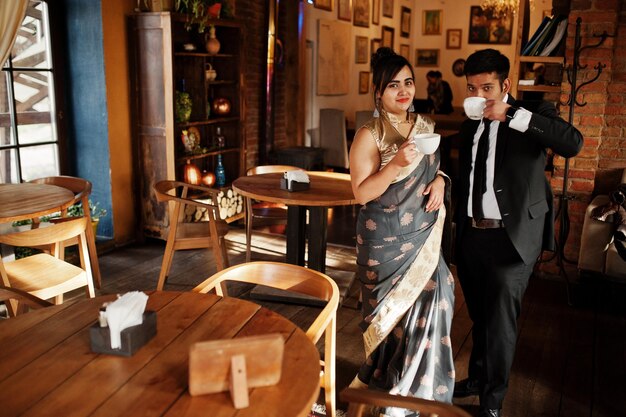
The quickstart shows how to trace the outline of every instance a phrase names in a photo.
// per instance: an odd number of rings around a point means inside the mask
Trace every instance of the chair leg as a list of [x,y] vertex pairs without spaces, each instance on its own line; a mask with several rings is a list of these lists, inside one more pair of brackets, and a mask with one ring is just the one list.
[[336,382],[335,371],[336,365],[335,361],[336,347],[336,315],[329,324],[325,332],[324,373],[323,377],[324,383],[326,416],[332,417],[336,417],[335,380]]
[[63,294],[61,294],[54,297],[54,304],[58,305],[63,304]]
[[253,218],[252,205],[252,201],[250,198],[246,198],[246,213],[245,217],[246,237],[246,262],[250,262],[251,258],[251,244],[252,224]]
[[160,273],[157,285],[157,290],[162,291],[170,270],[173,256],[175,251],[175,243],[181,204],[176,202],[170,216],[170,227]]
[[91,267],[92,274],[96,288],[101,289],[101,275],[99,266],[98,257],[95,239],[95,235],[91,224],[88,224],[86,230],[86,239],[88,248],[89,256],[89,260]]

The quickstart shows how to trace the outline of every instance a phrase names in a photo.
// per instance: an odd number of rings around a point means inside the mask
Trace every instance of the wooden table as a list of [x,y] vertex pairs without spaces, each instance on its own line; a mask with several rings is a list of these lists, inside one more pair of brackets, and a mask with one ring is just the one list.
[[[297,326],[280,315],[247,301],[191,292],[151,292],[147,309],[157,311],[157,335],[131,357],[96,354],[90,351],[89,327],[93,324],[102,303],[114,299],[112,295],[78,301],[34,311],[12,319],[0,321],[0,415],[44,415],[107,416],[138,415],[173,416],[202,415],[215,417],[242,416],[306,416],[319,393],[319,355],[315,346]],[[228,392],[192,397],[187,392],[188,374],[188,354],[190,345],[198,341],[232,338],[279,332],[286,338],[281,381],[275,386],[251,389],[249,408],[234,410]]]
[[353,205],[357,203],[353,194],[349,174],[326,172],[307,171],[310,181],[310,188],[304,191],[290,192],[280,188],[280,179],[284,177],[282,173],[263,174],[240,177],[233,182],[233,189],[243,196],[258,200],[284,204],[288,206],[287,233],[287,251],[286,262],[304,266],[306,234],[306,211],[309,210],[308,263],[308,267],[325,273],[326,261],[327,233],[327,216],[329,207],[347,205]]
[[44,184],[22,183],[18,184],[0,184],[0,223],[10,223],[16,221],[23,220],[50,214],[63,210],[72,204],[74,199],[74,195],[70,190],[56,186]]

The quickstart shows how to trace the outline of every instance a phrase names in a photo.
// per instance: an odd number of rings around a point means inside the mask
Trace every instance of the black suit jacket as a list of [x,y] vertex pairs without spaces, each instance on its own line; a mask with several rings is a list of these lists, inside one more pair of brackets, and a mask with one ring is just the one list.
[[[526,265],[534,262],[541,249],[554,250],[553,199],[552,191],[544,172],[548,147],[562,157],[574,157],[583,146],[583,138],[579,131],[559,117],[553,105],[544,101],[532,102],[518,102],[509,97],[509,104],[518,107],[523,107],[533,113],[527,131],[523,133],[509,127],[509,122],[501,122],[498,129],[495,159],[494,189],[498,205],[507,234]],[[456,207],[457,241],[457,252],[464,249],[459,246],[467,225],[467,206],[470,193],[469,182],[472,164],[472,146],[474,135],[480,122],[468,119],[461,125],[461,143],[459,159],[460,167],[459,201]]]

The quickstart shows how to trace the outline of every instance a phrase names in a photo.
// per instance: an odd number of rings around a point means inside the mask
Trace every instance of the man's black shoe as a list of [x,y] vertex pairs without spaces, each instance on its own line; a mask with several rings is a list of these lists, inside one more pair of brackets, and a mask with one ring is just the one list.
[[467,378],[458,382],[456,382],[454,388],[453,397],[457,398],[461,398],[479,394],[479,380]]
[[479,412],[478,417],[501,417],[501,409],[481,409]]

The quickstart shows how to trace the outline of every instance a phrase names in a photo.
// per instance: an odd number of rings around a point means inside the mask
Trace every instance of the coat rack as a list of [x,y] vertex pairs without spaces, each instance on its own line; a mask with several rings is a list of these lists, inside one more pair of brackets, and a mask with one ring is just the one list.
[[[587,103],[578,101],[578,93],[581,88],[597,80],[602,72],[606,65],[599,62],[594,67],[596,74],[593,78],[578,85],[577,84],[577,77],[579,69],[585,69],[588,65],[581,65],[579,60],[582,51],[598,47],[604,43],[606,39],[616,35],[610,35],[605,31],[599,35],[594,34],[593,38],[600,38],[596,44],[581,47],[581,37],[580,33],[582,18],[578,17],[576,21],[575,44],[574,48],[573,63],[566,67],[567,78],[570,85],[570,93],[567,101],[561,105],[569,105],[569,122],[573,123],[573,118],[575,106],[584,107]],[[570,228],[570,224],[568,208],[569,201],[576,197],[568,195],[569,158],[565,158],[563,174],[563,183],[562,192],[559,196],[559,206],[558,211],[555,217],[559,219],[560,223],[559,231],[556,240],[556,250],[555,255],[559,272],[563,277],[566,283],[567,299],[569,305],[571,306],[570,281],[564,266],[565,262],[572,264],[576,262],[566,258],[564,251],[569,234]]]

